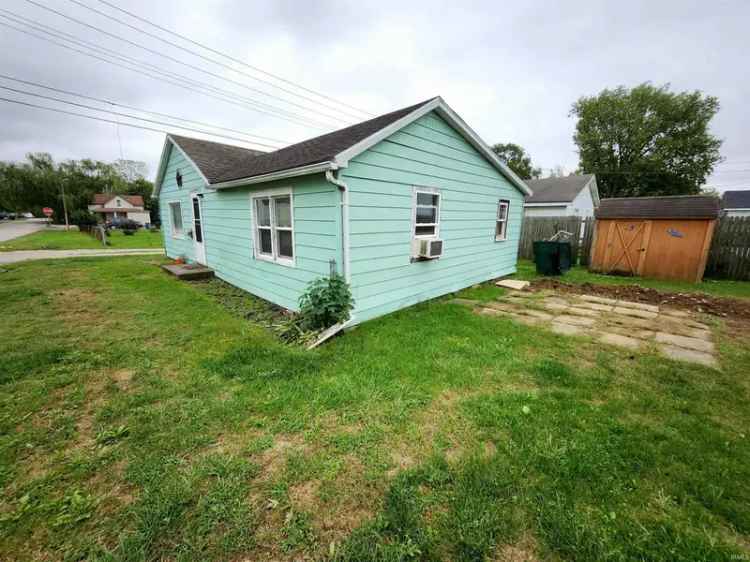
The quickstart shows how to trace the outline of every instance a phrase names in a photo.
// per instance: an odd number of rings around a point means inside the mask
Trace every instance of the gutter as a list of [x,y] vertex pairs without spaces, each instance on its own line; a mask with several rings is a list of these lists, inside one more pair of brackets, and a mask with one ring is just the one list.
[[327,172],[337,167],[334,162],[327,161],[319,163],[264,174],[247,178],[243,178],[210,184],[207,186],[213,189],[223,189],[235,187],[239,187],[281,179],[325,171]]
[[342,268],[346,282],[350,284],[351,278],[350,264],[349,215],[349,190],[347,185],[344,181],[340,179],[340,170],[335,177],[332,168],[325,171],[325,179],[330,183],[338,187],[341,193],[341,199],[342,241],[342,262],[343,260]]

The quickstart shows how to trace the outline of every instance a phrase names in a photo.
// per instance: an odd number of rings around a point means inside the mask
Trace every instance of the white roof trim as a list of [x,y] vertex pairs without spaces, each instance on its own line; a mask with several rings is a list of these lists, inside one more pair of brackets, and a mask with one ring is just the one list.
[[221,183],[209,184],[209,187],[216,189],[224,189],[249,185],[266,182],[303,175],[322,172],[331,169],[338,169],[338,166],[332,162],[328,161],[326,162],[313,164],[305,166],[273,172],[248,178],[244,178],[222,182]]
[[556,202],[532,203],[524,203],[524,207],[564,207],[572,203],[572,201],[560,201]]
[[154,185],[153,197],[157,197],[160,191],[166,168],[169,154],[168,147],[171,145],[177,148],[182,155],[197,172],[205,184],[209,185],[210,183],[198,166],[169,134],[167,134],[165,140],[161,156],[156,179]]
[[721,210],[726,211],[750,211],[750,208],[744,208],[740,207],[738,208],[726,207]]
[[481,153],[519,190],[529,196],[533,194],[531,190],[524,181],[508,168],[490,148],[447,104],[441,97],[437,97],[419,108],[335,156],[335,162],[341,167],[346,167],[348,161],[431,111],[435,111],[448,122],[476,149]]
[[[534,193],[489,147],[445,102],[442,98],[438,97],[418,108],[412,112],[349,148],[337,154],[332,162],[325,162],[244,178],[212,184],[204,179],[209,187],[219,189],[237,187],[325,171],[329,169],[337,169],[346,167],[350,159],[356,156],[426,114],[434,110],[447,121],[477,150],[517,188],[523,193],[530,196]],[[160,177],[157,177],[157,185],[160,185]]]

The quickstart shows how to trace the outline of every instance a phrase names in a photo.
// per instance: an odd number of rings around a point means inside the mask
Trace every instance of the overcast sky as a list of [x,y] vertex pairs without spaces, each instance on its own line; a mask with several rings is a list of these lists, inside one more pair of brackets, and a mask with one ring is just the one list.
[[[749,1],[712,2],[682,0],[554,2],[548,1],[508,2],[389,2],[205,0],[112,0],[129,11],[257,67],[372,113],[384,113],[440,94],[488,143],[513,141],[525,146],[538,166],[573,171],[579,162],[572,139],[574,120],[567,115],[576,98],[619,85],[634,86],[642,82],[671,83],[673,90],[700,90],[718,97],[722,107],[711,128],[723,141],[724,160],[708,183],[720,189],[750,187],[750,74],[747,70]],[[271,78],[205,51],[201,53],[241,70],[247,76],[210,63],[129,28],[67,0],[33,0],[38,3],[138,44],[134,46],[49,12],[27,0],[1,0],[2,9],[127,56],[180,75],[169,84],[0,26],[0,74],[145,109],[293,142],[345,125],[351,110],[282,82],[274,83],[301,95],[293,95],[248,77]],[[118,127],[0,101],[0,160],[19,160],[29,151],[48,151],[57,159],[89,157],[109,161],[121,157],[146,161],[153,178],[164,135],[126,127]],[[293,121],[301,115],[329,126],[321,129],[255,111],[235,96],[278,107]],[[173,42],[180,38],[157,30],[96,0],[77,0]],[[108,118],[112,116],[0,89],[0,96]],[[105,105],[1,79],[0,85],[101,107]],[[195,92],[195,80],[234,94],[234,104]],[[163,53],[198,69],[165,59]],[[131,109],[109,106],[110,110],[133,113]]]

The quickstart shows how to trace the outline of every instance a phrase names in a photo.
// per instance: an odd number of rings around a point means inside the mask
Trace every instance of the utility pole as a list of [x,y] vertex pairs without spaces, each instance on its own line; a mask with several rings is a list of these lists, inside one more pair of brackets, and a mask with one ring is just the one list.
[[67,206],[65,197],[64,184],[64,180],[60,181],[61,196],[63,205],[65,225],[66,231],[70,230],[69,229],[69,223],[68,219]]

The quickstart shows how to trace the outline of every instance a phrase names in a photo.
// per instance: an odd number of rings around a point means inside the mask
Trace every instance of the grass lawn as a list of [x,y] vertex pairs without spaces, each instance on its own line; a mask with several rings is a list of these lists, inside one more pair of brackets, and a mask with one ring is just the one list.
[[[152,257],[27,262],[10,266],[0,276],[0,486],[0,560],[267,560],[329,559],[342,561],[469,560],[742,560],[750,556],[750,336],[717,322],[721,370],[673,362],[651,353],[638,354],[518,324],[504,317],[480,316],[446,298],[425,303],[365,324],[311,353],[283,345],[269,332],[249,322],[199,286],[180,282],[160,271]],[[476,298],[493,298],[489,289],[474,289]]]
[[[666,292],[702,292],[721,297],[744,298],[750,299],[750,282],[744,281],[721,280],[704,278],[703,282],[698,284],[680,281],[673,281],[601,274],[589,272],[585,267],[576,266],[562,276],[555,278],[570,283],[586,283],[618,285],[625,285],[636,284]],[[518,273],[513,278],[531,280],[544,277],[536,273],[534,262],[528,260],[518,260]]]
[[[76,231],[52,230],[43,230],[8,241],[0,243],[0,251],[37,250],[103,249],[101,242],[89,234]],[[111,231],[109,238],[109,244],[106,248],[117,249],[148,248],[159,248],[163,246],[162,234],[141,229],[131,236],[127,236],[119,231]]]

